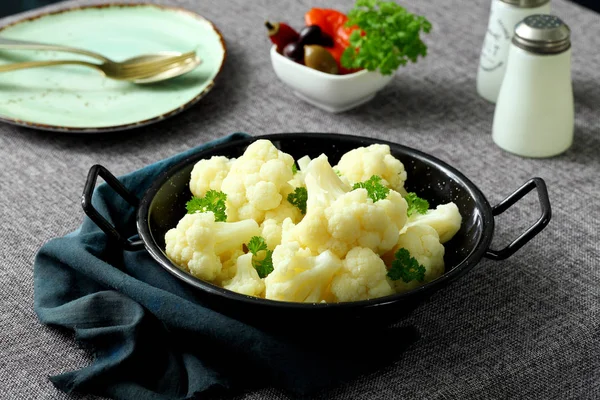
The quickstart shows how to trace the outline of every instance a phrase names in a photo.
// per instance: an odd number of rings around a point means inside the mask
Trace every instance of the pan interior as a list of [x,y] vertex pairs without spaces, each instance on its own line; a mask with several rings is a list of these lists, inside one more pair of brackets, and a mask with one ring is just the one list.
[[[461,229],[452,240],[446,243],[445,263],[447,273],[460,264],[472,254],[480,243],[484,234],[484,221],[487,217],[489,223],[494,224],[490,215],[484,215],[485,208],[477,203],[486,202],[481,193],[475,188],[464,182],[464,178],[451,169],[423,154],[401,146],[390,144],[392,154],[403,163],[408,175],[406,189],[428,200],[431,208],[450,202],[456,203],[463,218]],[[231,157],[239,157],[244,151],[248,143],[241,145],[235,142],[200,153],[193,158],[187,160],[157,188],[148,209],[148,228],[153,240],[161,251],[165,248],[164,236],[167,231],[175,226],[185,213],[185,204],[191,197],[189,186],[190,175],[196,161],[216,155]],[[360,146],[365,146],[378,142],[371,139],[345,136],[306,136],[275,135],[271,140],[280,149],[290,154],[296,159],[308,154],[312,158],[326,153],[331,164],[335,165],[341,156],[346,152]]]

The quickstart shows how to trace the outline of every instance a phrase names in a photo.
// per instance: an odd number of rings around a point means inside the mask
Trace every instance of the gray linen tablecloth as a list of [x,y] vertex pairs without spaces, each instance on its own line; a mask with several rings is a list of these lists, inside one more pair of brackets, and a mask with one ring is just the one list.
[[[388,139],[431,153],[463,171],[485,194],[494,205],[534,175],[546,179],[553,208],[552,222],[542,233],[510,259],[500,262],[483,260],[470,274],[436,295],[410,318],[423,337],[392,365],[320,396],[333,399],[442,398],[480,399],[485,398],[600,399],[600,209],[598,205],[600,161],[600,16],[563,0],[553,0],[554,11],[571,26],[573,42],[573,81],[576,104],[575,143],[567,153],[551,159],[525,159],[510,155],[494,145],[490,136],[494,106],[479,98],[474,88],[478,57],[487,22],[489,0],[404,2],[414,12],[427,16],[435,28],[427,38],[429,57],[400,71],[392,83],[371,102],[351,112],[333,116],[300,101],[275,78],[268,56],[269,44],[262,25],[266,18],[301,24],[304,12],[314,5],[348,10],[351,1],[274,1],[168,0],[159,3],[187,8],[212,19],[223,32],[230,54],[218,84],[208,96],[187,112],[155,125],[114,135],[63,135],[0,124],[0,397],[7,399],[78,398],[57,392],[46,376],[83,367],[92,355],[77,347],[70,333],[40,325],[33,311],[33,257],[41,245],[51,238],[64,235],[78,226],[83,218],[79,200],[89,166],[100,163],[121,175],[214,138],[239,130],[254,134],[303,131],[336,132]],[[495,246],[506,244],[536,219],[540,211],[535,196],[530,195],[497,220]],[[244,399],[278,399],[286,397],[272,388],[245,394]],[[88,3],[81,1],[69,1],[47,9]],[[0,21],[3,25],[20,16]]]

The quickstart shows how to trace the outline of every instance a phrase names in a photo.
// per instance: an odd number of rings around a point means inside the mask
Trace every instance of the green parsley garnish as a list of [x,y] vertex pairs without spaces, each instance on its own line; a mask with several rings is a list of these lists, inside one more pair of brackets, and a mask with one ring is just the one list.
[[298,171],[298,169],[296,165],[297,164],[293,164],[291,170],[292,168],[292,173],[295,175]]
[[299,208],[303,215],[306,214],[307,200],[307,189],[304,187],[299,187],[295,189],[293,193],[288,194],[287,199],[289,203]]
[[424,275],[426,271],[425,267],[418,262],[415,258],[411,257],[410,252],[404,248],[400,248],[395,254],[395,258],[392,262],[392,267],[388,270],[387,275],[390,279],[395,281],[401,279],[406,283],[415,280],[422,282],[424,279]]
[[427,53],[427,46],[420,40],[420,32],[429,33],[432,27],[431,23],[424,17],[412,14],[396,3],[377,0],[357,0],[353,8],[348,14],[347,27],[357,26],[361,28],[352,32],[349,39],[350,44],[344,52],[341,58],[341,65],[349,69],[364,68],[370,71],[378,70],[382,75],[390,75],[401,66],[406,65],[408,61],[416,62],[418,56],[425,57]]
[[[274,269],[272,259],[272,255],[273,251],[268,249],[266,242],[264,238],[260,236],[253,236],[247,245],[248,249],[253,255],[252,259],[252,263],[258,274],[260,278],[264,278],[270,274]],[[264,253],[259,255],[262,251]]]
[[404,197],[408,204],[407,213],[409,217],[416,212],[421,214],[425,214],[429,209],[429,205],[428,201],[424,199],[419,197],[415,193],[411,192]]
[[215,221],[223,222],[227,220],[226,209],[226,201],[227,195],[221,191],[209,190],[204,197],[194,197],[186,203],[187,214],[191,214],[199,212],[202,213],[210,211],[214,213]]
[[369,197],[375,202],[382,200],[386,198],[388,194],[390,189],[381,184],[380,182],[382,178],[376,175],[374,175],[366,181],[353,184],[353,189],[364,188],[367,192]]

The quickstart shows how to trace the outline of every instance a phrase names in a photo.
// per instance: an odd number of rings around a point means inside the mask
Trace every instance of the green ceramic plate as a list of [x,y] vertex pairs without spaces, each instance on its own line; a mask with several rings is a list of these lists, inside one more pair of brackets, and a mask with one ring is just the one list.
[[[185,10],[148,4],[112,4],[72,9],[46,14],[19,21],[0,30],[0,36],[8,38],[67,45],[92,50],[118,61],[144,53],[163,51],[188,51],[196,49],[203,63],[192,72],[174,79],[149,85],[140,85],[107,79],[94,69],[78,66],[57,66],[0,73],[0,121],[48,130],[88,133],[129,129],[155,122],[179,113],[197,102],[212,88],[225,60],[226,48],[220,33],[211,22],[200,16]],[[24,61],[56,59],[80,59],[98,62],[83,56],[61,52],[0,50],[0,64]]]

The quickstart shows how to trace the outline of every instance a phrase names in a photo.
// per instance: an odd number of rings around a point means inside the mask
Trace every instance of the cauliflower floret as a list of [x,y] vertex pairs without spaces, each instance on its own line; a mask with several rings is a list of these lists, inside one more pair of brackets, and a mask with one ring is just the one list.
[[303,171],[307,168],[311,161],[311,158],[307,155],[305,155],[297,160],[297,163],[300,169],[300,171]]
[[236,262],[235,275],[229,280],[222,283],[224,288],[232,291],[250,296],[260,297],[266,287],[262,279],[261,280],[252,264],[252,254],[248,253],[238,257]]
[[407,283],[401,279],[397,280],[392,283],[397,293],[408,291],[437,278],[444,273],[444,258],[445,251],[444,247],[440,242],[439,237],[435,229],[427,225],[413,225],[400,235],[397,245],[394,248],[389,254],[394,254],[399,248],[405,248],[410,254],[414,258],[425,268],[424,280],[421,282],[414,280]]
[[407,204],[400,194],[391,189],[386,199],[375,202],[369,197],[365,189],[350,190],[348,186],[343,183],[330,166],[324,154],[310,162],[306,170],[305,180],[308,193],[307,212],[301,222],[294,226],[287,220],[283,222],[282,242],[297,241],[317,254],[330,250],[341,258],[345,257],[348,251],[356,246],[369,248],[377,253],[382,254],[391,249],[397,242],[399,233],[406,221]]
[[192,194],[197,197],[202,197],[210,190],[222,191],[221,190],[222,183],[228,174],[232,163],[236,159],[229,159],[223,156],[214,156],[211,158],[198,161],[195,165],[191,173],[191,177],[189,185]]
[[309,156],[303,156],[295,162],[299,165],[299,170],[293,175],[293,179],[288,182],[293,188],[301,187],[305,187],[304,176],[305,178],[305,171],[307,167],[311,160]]
[[275,208],[271,210],[265,211],[265,219],[274,219],[281,224],[286,218],[290,218],[296,223],[300,221],[303,216],[300,210],[297,206],[293,205],[287,201],[288,195],[294,192],[294,187],[287,185],[287,187],[282,188],[281,194],[283,199],[279,205]]
[[286,201],[281,203],[278,207],[272,210],[265,212],[265,220],[272,219],[276,221],[280,224],[286,219],[289,218],[295,223],[299,222],[303,216],[299,208]]
[[291,187],[288,183],[293,177],[292,167],[294,160],[290,155],[280,151],[268,140],[259,140],[252,143],[246,150],[243,155],[233,162],[229,172],[222,182],[221,189],[227,196],[227,209],[228,221],[237,221],[247,219],[254,219],[260,224],[265,218],[265,212],[277,208],[281,203],[285,193],[289,193]]
[[297,241],[295,234],[296,225],[290,218],[286,218],[283,222],[281,226],[281,237],[280,244],[284,244],[292,242]]
[[261,231],[261,235],[265,240],[269,249],[273,249],[281,243],[282,235],[282,227],[281,223],[274,219],[265,219],[260,226]]
[[234,249],[220,254],[219,258],[221,262],[222,266],[221,270],[217,276],[214,282],[222,286],[223,282],[232,279],[236,272],[236,263],[238,258],[243,255],[246,254],[242,248],[236,248]]
[[252,236],[260,235],[260,230],[256,221],[248,220],[233,223],[227,222],[216,222],[212,212],[186,214],[179,222],[176,228],[171,229],[165,234],[166,250],[167,256],[184,270],[201,279],[208,281],[214,281],[222,271],[223,265],[220,256],[226,253],[241,249],[243,244],[248,242]]
[[[291,204],[286,200],[281,203],[277,208],[265,212],[265,218],[261,225],[262,236],[266,239],[269,248],[273,249],[282,242],[282,224],[284,220],[289,219],[294,223],[299,222],[303,216],[299,208]],[[283,197],[287,199],[287,194]]]
[[355,247],[366,247],[381,255],[390,249],[396,244],[400,230],[406,221],[406,203],[399,193],[390,191],[386,199],[374,202],[369,198],[366,189],[358,189],[344,195],[334,202],[324,211],[328,231],[333,239],[328,244],[336,254],[342,256]]
[[298,302],[310,302],[315,303],[325,301],[332,301],[333,297],[329,289],[331,281],[335,273],[340,269],[342,264],[341,260],[330,251],[326,251],[314,257],[310,250],[301,248],[298,243],[292,242],[277,246],[274,251],[272,257],[274,270],[265,279],[265,298],[274,300]]
[[455,203],[449,203],[437,206],[436,209],[429,210],[424,214],[416,213],[410,216],[404,229],[416,225],[428,225],[437,231],[441,244],[445,243],[451,239],[459,231],[462,221],[462,217]]
[[342,263],[342,268],[338,274],[332,279],[331,290],[333,294],[338,302],[356,301],[387,296],[396,293],[386,278],[387,270],[382,259],[370,249],[366,248],[356,247],[349,251]]
[[402,194],[406,193],[404,186],[407,176],[404,166],[400,161],[390,154],[390,149],[388,145],[374,144],[367,147],[360,147],[352,150],[344,154],[334,168],[338,170],[350,185],[368,180],[371,176],[376,175],[382,178],[382,184]]

